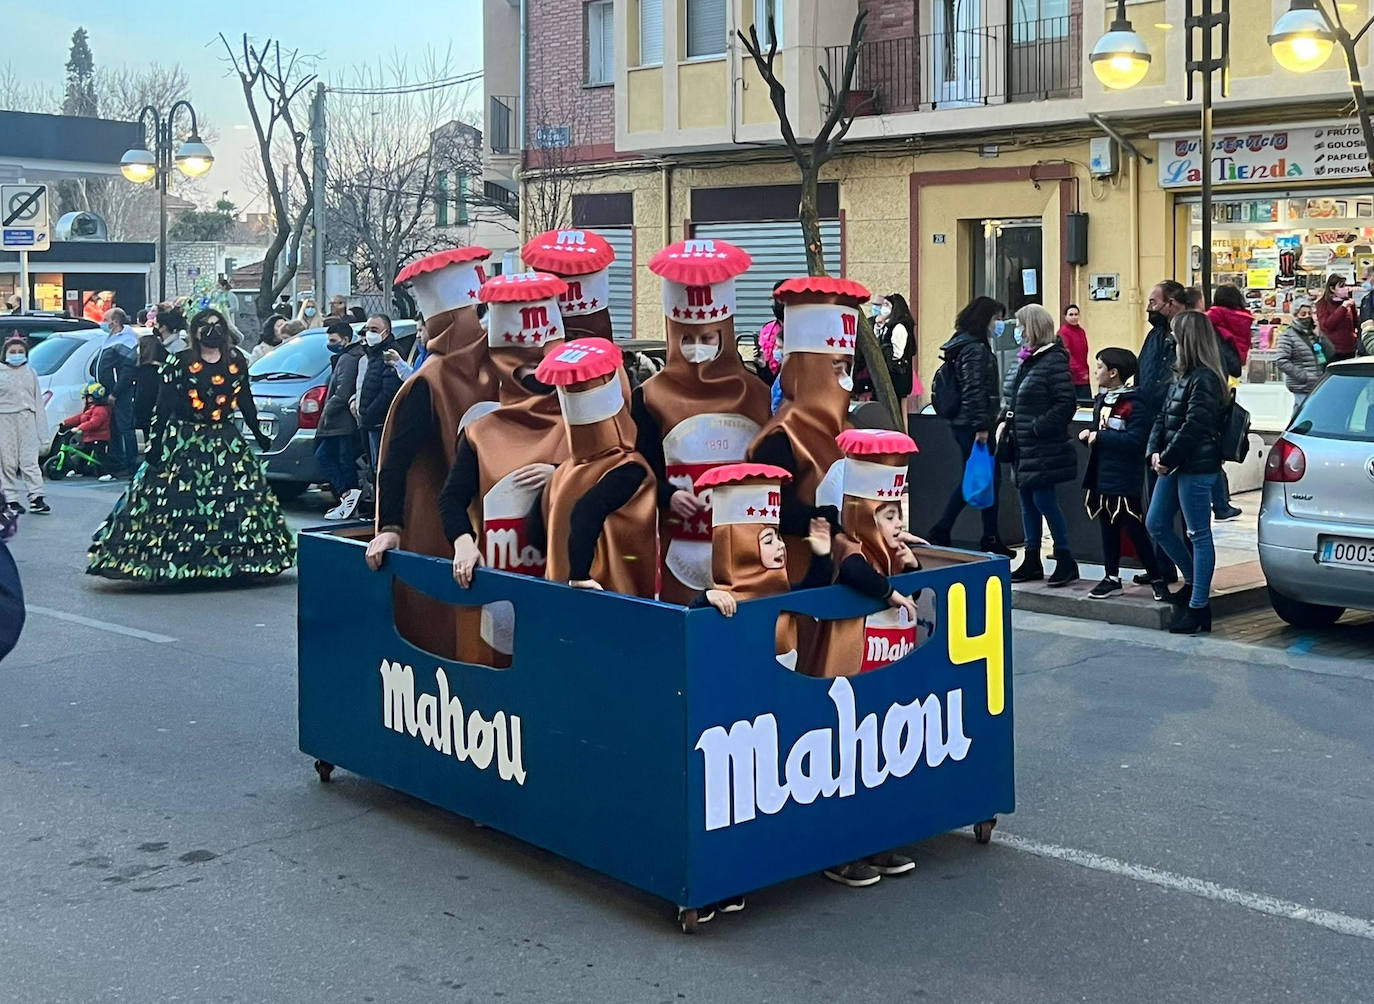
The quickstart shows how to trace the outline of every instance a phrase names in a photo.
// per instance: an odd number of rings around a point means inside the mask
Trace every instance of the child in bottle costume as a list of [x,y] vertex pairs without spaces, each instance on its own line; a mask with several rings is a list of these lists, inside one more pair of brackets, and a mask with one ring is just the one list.
[[[540,273],[520,273],[492,278],[481,288],[480,299],[489,306],[486,319],[491,363],[499,375],[500,405],[474,404],[462,420],[455,461],[438,500],[447,537],[453,542],[454,579],[467,589],[477,566],[542,577],[546,570],[545,554],[530,541],[527,517],[557,465],[568,456],[567,435],[554,388],[536,383],[534,372],[548,350],[562,347],[563,327],[557,299],[567,286],[560,278]],[[459,622],[458,656],[464,661],[508,667],[512,650],[513,612],[506,603],[482,609],[478,625],[475,611],[465,608]]]
[[751,441],[770,416],[769,388],[745,368],[737,350],[734,326],[736,298],[735,279],[752,264],[747,252],[723,241],[689,240],[664,248],[650,261],[650,269],[662,278],[668,361],[663,369],[635,391],[631,411],[637,425],[639,451],[649,462],[657,478],[663,565],[660,598],[666,602],[687,604],[711,584],[712,522],[709,506],[694,490],[694,482],[713,467],[742,462]]
[[599,338],[572,341],[543,359],[535,374],[539,381],[556,387],[567,433],[570,458],[557,468],[531,517],[531,542],[544,547],[547,557],[547,578],[583,588],[602,589],[654,599],[657,575],[656,486],[650,466],[635,449],[635,429],[622,388],[622,354],[618,347]]
[[[441,252],[412,263],[397,276],[397,284],[410,281],[417,305],[426,318],[428,357],[411,379],[406,380],[392,402],[384,427],[378,461],[376,535],[366,551],[369,567],[380,568],[386,551],[400,546],[409,551],[448,558],[453,553],[435,501],[455,460],[460,420],[475,402],[497,400],[499,376],[489,364],[487,336],[476,314],[479,292],[486,277],[482,264],[492,252],[477,246]],[[397,582],[394,598],[398,631],[410,642],[431,653],[450,658],[456,656],[453,609]]]

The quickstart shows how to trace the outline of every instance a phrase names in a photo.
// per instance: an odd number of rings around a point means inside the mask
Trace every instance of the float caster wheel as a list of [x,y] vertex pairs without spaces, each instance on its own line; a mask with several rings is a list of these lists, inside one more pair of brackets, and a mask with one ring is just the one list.
[[318,775],[321,782],[329,782],[335,768],[334,764],[318,759],[314,763],[314,767]]
[[980,844],[987,844],[991,842],[992,834],[997,822],[996,817],[974,824],[973,829],[976,841]]
[[680,908],[678,912],[678,922],[681,929],[684,934],[694,934],[698,932],[699,926],[699,910],[692,908]]

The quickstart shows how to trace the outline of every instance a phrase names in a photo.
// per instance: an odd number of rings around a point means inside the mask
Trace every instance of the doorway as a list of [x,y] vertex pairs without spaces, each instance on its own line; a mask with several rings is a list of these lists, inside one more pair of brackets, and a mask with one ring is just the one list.
[[[1044,304],[1042,240],[1042,221],[1039,217],[1018,219],[991,219],[970,221],[972,232],[972,296],[987,295],[1006,305],[1008,320],[1025,304]],[[1008,325],[1000,338],[994,339],[992,346],[998,358],[999,370],[1005,374],[1016,365],[1018,347],[1015,341],[1012,326]]]

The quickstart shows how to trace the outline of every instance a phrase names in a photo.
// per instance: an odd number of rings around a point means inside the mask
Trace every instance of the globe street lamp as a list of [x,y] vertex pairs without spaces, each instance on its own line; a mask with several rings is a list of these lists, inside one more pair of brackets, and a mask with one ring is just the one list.
[[[160,232],[159,237],[159,302],[166,301],[167,271],[167,203],[168,185],[173,165],[186,177],[197,178],[207,174],[215,160],[210,149],[199,137],[195,110],[188,101],[180,100],[173,104],[165,117],[153,106],[147,106],[140,112],[139,121],[144,133],[144,146],[126,151],[121,160],[120,169],[125,178],[138,185],[156,181],[159,197]],[[174,151],[172,137],[173,123],[179,109],[184,109],[190,117],[190,135]],[[146,146],[147,134],[146,121],[150,115],[153,123],[154,150],[150,151]]]
[[1293,0],[1289,10],[1279,18],[1267,40],[1274,58],[1283,68],[1296,72],[1312,72],[1327,63],[1335,44],[1335,36],[1324,12],[1314,0]]
[[1125,0],[1118,0],[1117,14],[1108,31],[1095,45],[1089,57],[1092,68],[1099,81],[1110,89],[1127,89],[1139,83],[1148,72],[1151,56],[1144,40],[1135,31],[1125,12]]

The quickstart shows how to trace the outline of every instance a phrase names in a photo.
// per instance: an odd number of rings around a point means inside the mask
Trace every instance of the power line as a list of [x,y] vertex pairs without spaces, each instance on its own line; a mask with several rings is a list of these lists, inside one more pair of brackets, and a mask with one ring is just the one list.
[[360,96],[400,96],[426,92],[474,82],[481,79],[484,75],[483,71],[479,70],[431,81],[375,88],[353,87],[338,87],[326,86],[327,91],[334,94]]

